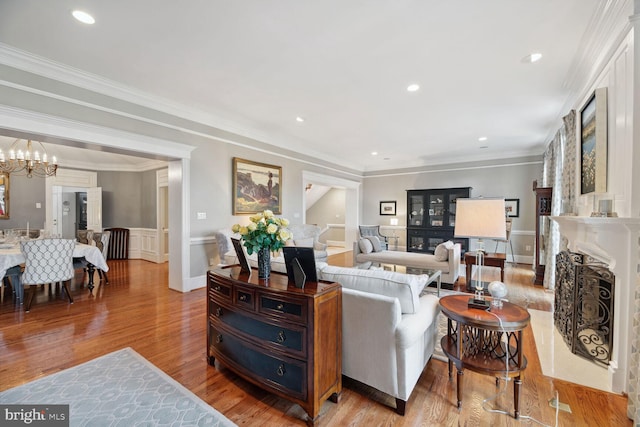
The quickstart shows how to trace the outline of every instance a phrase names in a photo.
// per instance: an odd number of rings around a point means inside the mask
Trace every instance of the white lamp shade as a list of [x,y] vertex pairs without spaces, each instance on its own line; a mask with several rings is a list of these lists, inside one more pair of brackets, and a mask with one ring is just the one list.
[[474,238],[481,239],[485,238],[506,240],[506,227],[505,204],[504,199],[496,199],[482,198],[470,199],[458,198],[456,204],[455,228],[454,233],[455,237]]

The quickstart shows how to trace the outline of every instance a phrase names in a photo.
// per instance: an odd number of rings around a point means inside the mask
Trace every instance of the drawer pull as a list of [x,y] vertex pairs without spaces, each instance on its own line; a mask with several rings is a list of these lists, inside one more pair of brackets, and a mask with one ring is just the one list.
[[245,301],[247,300],[247,296],[244,294],[240,294],[239,299],[241,301]]
[[285,306],[281,303],[278,303],[276,307],[276,309],[282,311],[284,307]]
[[223,338],[221,334],[218,334],[216,337],[216,343],[218,344],[222,342],[223,340]]
[[277,371],[277,375],[281,377],[286,373],[286,371],[283,364],[282,364],[278,367]]
[[217,317],[221,317],[222,316],[222,312],[223,312],[221,307],[217,307],[215,314]]
[[286,339],[286,337],[284,333],[284,331],[279,331],[277,336],[276,341],[279,343],[284,343]]

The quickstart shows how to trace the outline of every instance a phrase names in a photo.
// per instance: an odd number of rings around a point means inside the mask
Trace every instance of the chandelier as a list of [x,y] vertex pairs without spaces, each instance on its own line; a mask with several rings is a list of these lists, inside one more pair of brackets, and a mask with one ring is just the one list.
[[[53,161],[49,162],[47,153],[42,142],[28,140],[25,147],[20,147],[26,140],[17,139],[11,146],[10,145],[8,159],[0,148],[0,173],[25,175],[29,178],[34,176],[43,177],[56,175],[58,164],[55,156],[51,157]],[[41,151],[33,151],[34,144],[37,149],[39,144]]]

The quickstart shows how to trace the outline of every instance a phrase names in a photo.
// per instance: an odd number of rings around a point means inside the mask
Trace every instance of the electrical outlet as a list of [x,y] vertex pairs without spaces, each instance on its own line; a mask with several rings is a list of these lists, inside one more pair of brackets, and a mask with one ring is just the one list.
[[197,219],[199,220],[203,220],[207,218],[206,212],[197,212]]
[[210,258],[209,261],[209,266],[213,266],[215,264],[215,260],[214,258]]
[[530,245],[526,245],[525,248],[525,250],[529,252],[530,251],[532,250],[532,246]]

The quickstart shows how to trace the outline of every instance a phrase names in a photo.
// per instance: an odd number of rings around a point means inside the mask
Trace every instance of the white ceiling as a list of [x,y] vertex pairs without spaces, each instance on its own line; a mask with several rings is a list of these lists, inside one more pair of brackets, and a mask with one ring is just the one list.
[[[318,1],[282,0],[191,0],[182,2],[165,0],[55,0],[1,0],[0,5],[0,42],[170,101],[187,111],[199,110],[218,127],[362,171],[390,169],[449,162],[540,155],[560,124],[560,117],[568,112],[567,102],[576,95],[570,81],[586,30],[595,12],[603,12],[600,0],[328,0]],[[77,23],[69,13],[79,5],[97,19],[94,26]],[[542,52],[544,58],[533,65],[521,60],[533,52]],[[420,83],[421,89],[415,93],[405,91],[409,83]],[[487,136],[487,142],[478,142],[480,136]],[[296,115],[306,119],[298,124]]]

